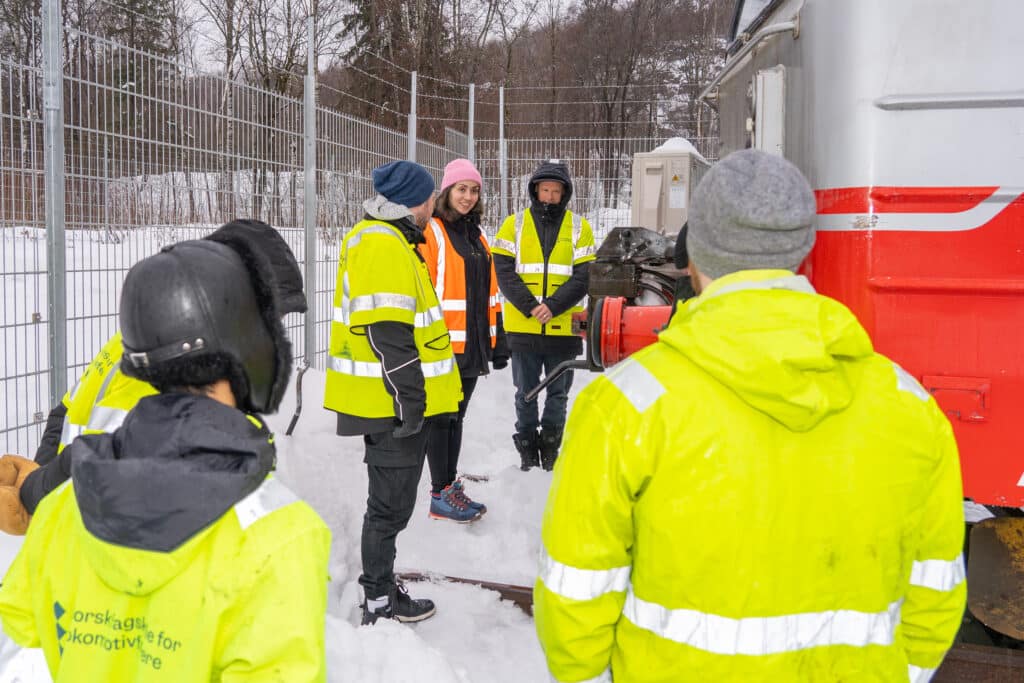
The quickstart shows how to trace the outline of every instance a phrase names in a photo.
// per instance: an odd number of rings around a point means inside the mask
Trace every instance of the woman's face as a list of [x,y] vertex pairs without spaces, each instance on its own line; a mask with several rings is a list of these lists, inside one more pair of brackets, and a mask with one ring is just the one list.
[[449,200],[452,207],[461,215],[466,215],[475,207],[479,200],[480,192],[480,185],[472,181],[460,181],[453,186],[449,196]]

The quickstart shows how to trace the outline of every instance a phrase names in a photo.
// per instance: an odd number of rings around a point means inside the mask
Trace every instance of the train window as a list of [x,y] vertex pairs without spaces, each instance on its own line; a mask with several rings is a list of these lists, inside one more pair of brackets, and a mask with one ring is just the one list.
[[748,31],[755,20],[759,18],[762,13],[774,0],[741,0],[741,4],[737,8],[736,21],[735,19],[733,39],[741,34]]

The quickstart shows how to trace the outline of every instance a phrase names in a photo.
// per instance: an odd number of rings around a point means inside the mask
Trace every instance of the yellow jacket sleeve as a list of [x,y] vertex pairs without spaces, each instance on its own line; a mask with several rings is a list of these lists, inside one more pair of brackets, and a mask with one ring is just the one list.
[[630,412],[635,425],[637,414],[627,402],[617,400],[617,390],[603,376],[582,392],[572,410],[543,518],[540,574],[534,588],[536,628],[552,675],[558,681],[586,681],[601,676],[608,669],[615,635],[614,630],[622,610],[631,573],[632,522],[633,502],[639,488],[635,440],[623,434],[624,425],[612,416]]
[[937,450],[939,454],[931,481],[923,488],[928,492],[922,509],[916,538],[917,554],[912,566],[910,583],[901,612],[902,629],[905,640],[911,680],[927,680],[930,673],[940,665],[960,626],[966,599],[966,584],[962,555],[964,526],[963,521],[962,487],[957,448],[949,422],[933,404],[935,419],[937,423]]
[[596,251],[595,240],[590,222],[585,218],[581,218],[581,223],[580,238],[578,242],[574,247],[574,256],[573,265],[577,265],[596,260]]
[[318,518],[311,529],[276,549],[261,567],[253,567],[255,577],[250,589],[225,616],[222,633],[223,647],[220,651],[221,679],[224,683],[251,683],[287,681],[291,683],[321,683],[326,681],[326,669],[324,636],[330,542],[330,532]]

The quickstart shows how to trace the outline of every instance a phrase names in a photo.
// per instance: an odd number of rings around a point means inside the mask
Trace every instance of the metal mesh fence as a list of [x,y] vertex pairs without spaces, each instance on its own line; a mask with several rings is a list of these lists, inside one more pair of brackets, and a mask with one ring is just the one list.
[[[65,269],[55,281],[66,287],[66,319],[48,318],[48,232],[46,228],[42,50],[34,45],[20,61],[0,57],[0,253],[3,294],[0,324],[5,353],[0,385],[4,406],[0,437],[7,451],[32,455],[51,404],[49,339],[55,330],[66,330],[66,373],[71,384],[116,329],[121,282],[131,265],[169,243],[203,237],[223,223],[238,217],[260,219],[278,228],[305,268],[308,224],[315,226],[314,281],[307,284],[308,316],[292,315],[285,320],[296,353],[301,355],[307,332],[314,336],[312,365],[325,366],[340,238],[363,215],[363,201],[373,195],[371,170],[384,163],[409,156],[409,135],[323,106],[314,107],[315,137],[307,140],[302,80],[293,74],[278,80],[278,90],[256,87],[240,78],[198,71],[192,66],[68,27],[63,31],[63,184],[65,196]],[[415,156],[440,182],[445,164],[473,150],[484,180],[485,227],[492,235],[506,214],[526,205],[526,181],[540,160],[557,157],[568,162],[576,184],[571,207],[592,221],[598,241],[614,226],[629,221],[631,155],[657,147],[665,137],[508,139],[504,174],[496,139],[476,139],[460,130],[446,129],[443,144],[416,139]],[[307,221],[304,148],[308,143],[315,151],[316,217]],[[714,139],[692,140],[705,157],[713,159]],[[501,206],[501,178],[507,178],[506,206]]]

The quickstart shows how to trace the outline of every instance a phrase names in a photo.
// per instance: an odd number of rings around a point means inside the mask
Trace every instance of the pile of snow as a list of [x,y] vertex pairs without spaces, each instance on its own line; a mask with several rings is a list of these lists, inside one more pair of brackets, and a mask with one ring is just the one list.
[[[471,683],[538,682],[550,680],[531,619],[510,602],[502,601],[497,593],[474,586],[437,581],[409,584],[410,594],[436,601],[437,616],[413,626],[387,622],[370,627],[359,627],[360,534],[366,498],[367,481],[361,438],[336,436],[334,415],[320,408],[324,382],[324,373],[311,369],[303,379],[304,408],[293,436],[283,436],[295,405],[294,383],[279,413],[268,420],[278,436],[278,476],[316,509],[333,531],[326,637],[328,680],[368,683]],[[468,410],[460,471],[488,477],[486,482],[466,482],[468,495],[486,504],[489,512],[475,524],[461,525],[428,518],[429,469],[425,466],[413,519],[398,538],[397,569],[531,585],[536,575],[541,519],[551,475],[538,469],[521,473],[511,438],[514,423],[513,386],[508,368],[480,380]],[[30,683],[50,680],[40,650],[23,652],[16,677],[8,670],[8,680]],[[0,569],[5,570],[20,546],[20,539],[0,534]],[[593,377],[587,373],[576,373],[572,396]],[[13,645],[0,633],[0,656]]]
[[653,152],[682,152],[689,153],[706,162],[706,160],[700,153],[695,146],[686,139],[681,137],[674,137],[669,139],[653,150]]

